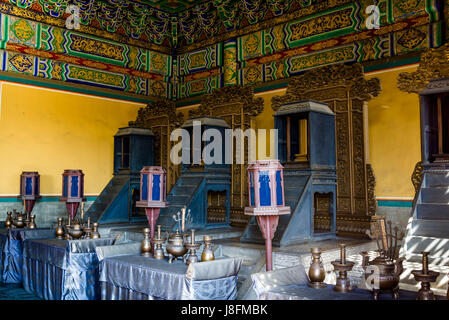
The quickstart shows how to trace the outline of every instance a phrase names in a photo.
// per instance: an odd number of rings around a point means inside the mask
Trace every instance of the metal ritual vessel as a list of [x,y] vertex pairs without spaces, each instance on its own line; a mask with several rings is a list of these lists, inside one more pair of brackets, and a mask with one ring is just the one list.
[[15,217],[12,222],[14,227],[19,228],[24,228],[25,226],[25,222],[22,214],[21,213],[17,213]]
[[326,274],[322,261],[321,252],[322,251],[318,248],[312,248],[311,250],[312,256],[311,265],[309,271],[309,277],[310,281],[309,286],[313,288],[324,288],[327,286],[324,282]]
[[184,241],[184,236],[178,231],[180,230],[176,230],[176,232],[171,234],[168,238],[166,248],[166,250],[169,255],[169,263],[172,263],[172,261],[182,257],[184,262],[185,262],[185,254],[186,254],[188,250],[185,246]]
[[77,222],[76,222],[71,225],[69,225],[67,229],[67,233],[70,237],[70,239],[80,239],[84,235],[84,231],[82,230],[81,225]]
[[63,218],[58,218],[58,224],[55,231],[57,239],[63,239],[65,234],[63,226]]
[[5,226],[8,230],[9,229],[12,227],[12,212],[7,212],[7,217],[5,221]]
[[336,282],[336,286],[334,288],[335,291],[344,293],[347,292],[351,292],[353,289],[350,283],[350,281],[347,277],[347,272],[353,270],[354,262],[346,260],[346,244],[340,244],[341,255],[340,260],[334,261],[330,263],[334,266],[335,271],[339,272]]
[[245,207],[244,214],[256,217],[259,228],[265,241],[266,255],[266,271],[272,271],[272,243],[279,221],[279,215],[286,215],[291,213],[290,207],[285,206],[284,189],[283,167],[278,160],[259,160],[248,165],[248,172],[249,202],[250,207]]
[[161,260],[165,258],[164,251],[162,247],[162,245],[165,241],[161,236],[161,225],[157,225],[157,234],[156,238],[153,239],[153,245],[155,246],[153,251],[153,255],[154,259]]
[[214,252],[212,248],[212,242],[211,244],[212,238],[212,237],[207,235],[205,236],[204,237],[204,248],[201,257],[201,261],[210,261],[215,260]]
[[366,285],[372,289],[374,299],[377,300],[380,293],[384,291],[391,291],[394,299],[399,299],[399,293],[398,295],[399,288],[400,276],[403,271],[403,264],[404,258],[397,258],[398,250],[398,243],[404,236],[403,232],[399,237],[397,227],[394,228],[394,233],[390,221],[388,221],[388,228],[385,227],[384,220],[380,220],[374,229],[374,235],[372,235],[370,231],[367,231],[370,237],[375,238],[378,246],[378,255],[374,260],[370,261],[368,252],[364,251],[360,253],[362,256],[362,267],[365,271],[364,278],[366,282]]
[[416,281],[421,281],[421,288],[418,292],[416,300],[435,300],[435,297],[431,287],[430,283],[435,282],[440,274],[440,273],[428,269],[428,258],[429,252],[422,252],[422,270],[413,270],[412,273]]
[[190,234],[191,239],[190,243],[186,243],[185,245],[186,247],[189,251],[189,255],[187,259],[186,260],[186,264],[189,265],[190,263],[194,263],[199,261],[199,259],[197,255],[196,254],[196,250],[198,250],[200,248],[201,244],[199,243],[195,243],[195,230],[193,229],[191,229],[191,236]]
[[144,237],[141,243],[141,255],[146,257],[150,257],[151,255],[151,247],[150,230],[149,228],[145,228],[143,231],[144,233]]
[[[90,217],[88,217],[87,222],[84,226],[83,228],[84,236],[87,239],[89,239],[91,236],[93,230],[91,226],[90,219]],[[82,211],[82,217],[83,215],[83,209]]]
[[24,209],[24,213],[26,214],[25,223],[27,227],[31,220],[31,213],[34,207],[37,200],[41,198],[40,193],[40,176],[38,172],[22,172],[20,179],[20,195],[17,197],[23,201]]
[[30,220],[30,221],[27,226],[27,228],[32,229],[38,228],[37,227],[35,221],[35,215],[31,215]]
[[99,225],[96,221],[95,223],[93,223],[92,233],[90,235],[90,239],[98,239],[100,238],[100,234],[98,230]]

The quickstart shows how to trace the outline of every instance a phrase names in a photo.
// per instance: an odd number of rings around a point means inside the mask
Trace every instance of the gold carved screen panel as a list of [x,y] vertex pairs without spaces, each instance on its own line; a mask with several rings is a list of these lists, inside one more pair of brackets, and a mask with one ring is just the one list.
[[273,108],[275,112],[282,104],[309,99],[327,103],[332,111],[336,114],[337,182],[337,230],[359,233],[369,228],[370,215],[374,215],[376,209],[372,197],[374,197],[373,187],[374,181],[372,173],[365,160],[364,103],[380,93],[380,83],[378,79],[365,80],[362,65],[356,64],[351,66],[341,65],[327,66],[311,70],[298,77],[290,78],[287,93],[283,96],[273,98]]
[[[191,110],[189,115],[192,117],[207,116],[218,117],[225,120],[232,130],[241,129],[243,132],[250,128],[254,128],[254,121],[256,116],[263,111],[264,102],[262,98],[254,99],[253,90],[251,87],[231,86],[215,90],[213,93],[203,96],[199,109]],[[245,142],[244,159],[244,164],[237,164],[236,159],[236,153],[234,152],[233,164],[231,166],[231,206],[230,219],[232,225],[247,225],[248,217],[244,215],[243,211],[248,202],[247,177],[246,171],[248,162],[248,144]]]
[[139,127],[148,128],[154,133],[154,165],[161,166],[167,170],[167,192],[169,192],[180,175],[180,166],[173,165],[170,159],[170,151],[175,142],[170,142],[170,135],[173,130],[181,126],[183,122],[183,117],[181,113],[176,114],[175,104],[170,101],[163,100],[148,104],[146,107],[142,108],[138,111],[138,115],[136,121],[130,122],[129,125],[133,127]]

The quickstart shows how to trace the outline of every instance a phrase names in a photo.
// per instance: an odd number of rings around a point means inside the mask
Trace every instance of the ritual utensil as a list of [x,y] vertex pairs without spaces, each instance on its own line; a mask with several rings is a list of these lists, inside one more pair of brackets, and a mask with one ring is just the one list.
[[150,228],[146,228],[144,230],[143,229],[144,237],[141,244],[141,255],[145,257],[150,257],[151,255],[151,245],[150,232]]
[[414,270],[411,272],[414,276],[415,280],[421,282],[421,288],[418,292],[416,300],[436,300],[433,292],[431,289],[430,283],[435,282],[440,274],[440,273],[428,269],[428,258],[429,252],[422,252],[422,270]]
[[7,212],[7,217],[5,221],[5,227],[8,229],[10,229],[12,225],[12,212]]
[[382,291],[391,291],[394,299],[399,299],[399,288],[400,276],[403,271],[403,264],[404,258],[396,258],[398,246],[398,241],[404,237],[403,233],[399,236],[397,227],[394,228],[394,234],[390,221],[388,221],[388,228],[384,227],[385,220],[381,219],[375,228],[373,235],[369,230],[367,233],[371,238],[375,237],[378,247],[378,255],[374,260],[370,261],[368,252],[364,251],[360,253],[362,256],[362,267],[365,272],[364,278],[365,280],[366,286],[372,289],[374,299],[377,300],[379,295]]
[[123,235],[123,233],[121,234],[116,235],[115,239],[113,240],[112,245],[115,245],[118,241]]
[[84,235],[84,231],[81,228],[80,224],[76,222],[77,223],[72,224],[72,226],[68,228],[67,232],[73,240],[74,239],[79,239]]
[[204,246],[203,251],[201,257],[201,261],[210,261],[215,260],[214,252],[212,248],[212,242],[211,244],[212,238],[212,237],[207,235],[205,236],[204,237]]
[[99,225],[96,221],[94,224],[93,222],[93,227],[91,235],[90,233],[90,238],[93,239],[98,239],[100,238],[100,234],[98,230]]
[[350,281],[347,277],[347,272],[353,270],[354,262],[346,260],[346,244],[340,244],[340,260],[338,260],[331,262],[335,270],[339,272],[339,276],[337,277],[336,284],[334,288],[335,291],[344,293],[347,292],[351,292],[353,289],[350,283]]
[[312,259],[311,264],[309,271],[309,277],[311,282],[308,283],[309,287],[316,288],[324,288],[327,286],[324,282],[326,274],[322,261],[321,254],[321,250],[318,248],[312,248],[311,251],[312,255]]
[[64,233],[63,222],[63,218],[58,218],[58,224],[55,231],[57,239],[63,239],[65,232]]
[[191,229],[191,236],[190,234],[191,239],[190,243],[186,243],[185,245],[186,247],[189,251],[189,255],[186,261],[187,266],[188,265],[191,263],[195,263],[199,261],[198,257],[196,254],[196,250],[198,250],[200,248],[201,244],[199,243],[195,243],[195,230],[193,229]]
[[185,262],[185,258],[184,257],[188,250],[185,246],[184,243],[184,236],[178,231],[180,230],[176,230],[176,232],[170,235],[169,236],[167,240],[166,250],[169,255],[169,263],[172,263],[172,261],[182,257],[184,262]]
[[[85,235],[83,236],[87,239],[91,238],[92,230],[90,221],[90,217],[88,217],[87,222],[87,224],[83,229]],[[83,202],[81,205],[82,208],[81,213],[81,217],[83,217]]]
[[161,260],[165,258],[164,252],[162,246],[162,245],[165,241],[161,236],[161,225],[157,225],[157,234],[156,238],[153,239],[153,244],[155,247],[153,251],[153,257],[158,260]]
[[17,214],[15,219],[13,219],[13,225],[17,228],[23,228],[25,225],[25,223],[22,215],[21,214]]
[[28,223],[27,228],[32,229],[38,228],[37,227],[35,221],[35,215],[31,215],[29,225]]

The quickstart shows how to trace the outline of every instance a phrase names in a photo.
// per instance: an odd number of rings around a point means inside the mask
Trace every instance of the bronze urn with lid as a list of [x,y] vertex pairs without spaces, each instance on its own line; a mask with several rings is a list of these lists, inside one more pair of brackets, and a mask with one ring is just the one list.
[[170,255],[169,259],[169,263],[172,263],[172,261],[177,259],[181,257],[184,257],[188,250],[185,246],[184,236],[177,230],[175,231],[177,232],[170,234],[167,240],[166,250],[169,255]]

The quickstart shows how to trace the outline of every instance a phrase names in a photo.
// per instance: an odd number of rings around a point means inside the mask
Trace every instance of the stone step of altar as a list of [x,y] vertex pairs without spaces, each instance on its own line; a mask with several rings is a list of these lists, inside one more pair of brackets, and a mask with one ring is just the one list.
[[440,187],[422,188],[421,191],[421,202],[424,203],[437,203],[448,204],[449,202],[449,190],[447,186],[445,187]]

